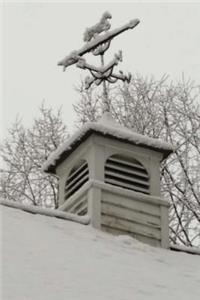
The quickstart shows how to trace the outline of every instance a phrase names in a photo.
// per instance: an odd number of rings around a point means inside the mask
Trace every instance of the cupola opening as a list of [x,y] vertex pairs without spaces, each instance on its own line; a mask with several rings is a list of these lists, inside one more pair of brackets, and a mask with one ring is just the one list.
[[105,166],[105,183],[121,187],[126,189],[133,190],[137,192],[145,193],[146,194],[150,194],[149,185],[150,187],[149,180],[149,176],[146,169],[145,168],[140,162],[133,158],[126,157],[122,155],[113,155],[107,159]]
[[89,170],[87,162],[85,160],[81,160],[80,162],[73,167],[66,181],[65,188],[65,200],[66,200],[71,196],[85,183],[89,180]]

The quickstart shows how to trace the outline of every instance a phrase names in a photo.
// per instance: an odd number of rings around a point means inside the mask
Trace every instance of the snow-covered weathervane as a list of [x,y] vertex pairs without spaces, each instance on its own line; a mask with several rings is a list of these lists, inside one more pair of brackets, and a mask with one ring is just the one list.
[[[105,66],[104,59],[104,55],[110,46],[111,40],[118,35],[123,32],[129,29],[132,29],[139,24],[140,21],[137,19],[132,20],[123,26],[114,30],[109,31],[111,25],[109,21],[112,17],[109,12],[105,12],[99,22],[95,25],[89,28],[87,28],[84,34],[84,40],[85,44],[80,50],[71,52],[71,53],[58,63],[58,65],[63,66],[64,71],[69,66],[73,64],[80,68],[89,70],[92,76],[87,76],[85,80],[85,85],[87,90],[94,82],[97,85],[103,84],[103,89],[104,111],[110,111],[110,102],[108,97],[108,93],[107,89],[106,82],[114,83],[118,80],[121,80],[125,82],[130,82],[131,77],[130,73],[125,76],[121,70],[118,74],[113,72],[114,67],[122,60],[122,51],[115,55],[113,59]],[[89,64],[86,61],[82,56],[90,51],[94,56],[100,55],[101,61],[101,66],[99,67]]]

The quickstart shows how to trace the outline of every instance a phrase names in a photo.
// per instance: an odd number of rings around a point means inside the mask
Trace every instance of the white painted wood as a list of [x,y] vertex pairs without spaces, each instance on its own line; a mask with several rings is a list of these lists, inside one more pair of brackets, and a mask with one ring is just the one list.
[[104,145],[98,146],[95,144],[94,140],[94,136],[92,136],[91,139],[93,141],[93,145],[91,151],[89,159],[89,176],[91,180],[98,180],[103,182],[104,180],[104,168],[105,162],[104,157],[105,147]]
[[[70,156],[63,161],[56,169],[56,174],[58,175],[59,179],[59,197],[58,201],[59,203],[59,208],[63,206],[66,200],[65,199],[65,185],[69,175],[72,169],[78,162],[79,161],[84,160],[88,162],[91,155],[91,153],[94,143],[92,140],[92,137],[89,137],[86,141],[82,142],[78,148],[73,152],[72,152]],[[78,192],[77,190],[76,193]]]
[[144,213],[151,216],[159,217],[160,215],[160,207],[157,205],[152,205],[149,203],[145,203],[139,200],[138,201],[136,197],[131,198],[126,196],[122,197],[114,193],[109,193],[103,192],[102,199],[105,202],[118,206],[122,208],[127,208],[127,209],[142,213]]
[[91,218],[91,225],[95,228],[100,229],[101,227],[101,189],[97,187],[92,186],[89,190],[88,193],[88,213]]
[[76,210],[76,214],[82,216],[87,214],[88,208],[87,202],[84,203],[86,204],[83,204],[80,208]]
[[161,206],[161,246],[164,248],[169,248],[169,213],[167,208],[163,206]]
[[111,193],[115,193],[119,195],[119,196],[123,196],[136,199],[137,200],[141,202],[148,203],[156,206],[158,203],[158,205],[162,205],[168,207],[169,207],[169,202],[166,200],[160,197],[148,195],[125,189],[115,186],[110,185],[103,182],[98,181],[94,181],[93,184],[97,187],[101,188],[103,191],[107,191]]
[[71,182],[71,179],[75,177],[75,178],[79,178],[77,177],[82,174],[83,171],[86,171],[87,164],[88,165],[86,161],[84,163],[79,166],[81,167],[79,167],[73,172],[72,173],[69,177],[68,175],[67,181],[71,183],[72,181],[73,183],[74,178]]
[[106,178],[106,183],[121,187],[121,188],[130,189],[128,190],[133,190],[144,193],[148,194],[149,193],[148,189],[143,188],[135,185],[134,186],[131,184],[126,183],[118,180],[108,178],[107,180]]
[[108,227],[104,225],[101,226],[103,227],[101,227],[103,231],[110,233],[114,235],[128,235],[142,242],[143,243],[145,243],[155,247],[161,247],[161,243],[160,240],[159,240],[145,236],[133,233],[134,232],[128,232],[121,229],[119,229]]
[[135,238],[141,242],[144,243],[148,244],[155,247],[161,247],[161,241],[154,238],[154,239],[151,238],[146,236],[142,236],[138,234],[135,234]]
[[[97,146],[104,146],[105,148],[105,162],[110,156],[115,155],[123,155],[128,157],[132,157],[141,163],[148,172],[149,174],[150,166],[150,161],[151,157],[155,157],[155,160],[157,157],[160,162],[160,154],[157,152],[153,150],[144,148],[140,146],[135,145],[131,145],[128,143],[118,141],[104,137],[100,136],[94,136],[94,141]],[[159,159],[158,157],[159,154]]]
[[108,215],[103,215],[102,218],[102,225],[121,230],[128,232],[126,233],[130,232],[144,236],[149,237],[153,239],[161,240],[161,234],[159,229],[153,228],[151,229],[147,226],[146,226],[122,219],[116,217],[106,216]]
[[68,179],[65,186],[65,190],[66,192],[68,191],[79,182],[84,178],[87,177],[87,179],[89,178],[88,169],[85,169],[83,172],[78,175],[76,176],[78,177],[73,178],[73,179],[68,185]]
[[88,163],[88,160],[91,155],[91,149],[93,148],[93,144],[92,137],[89,137],[86,141],[82,142],[76,150],[70,154],[70,156],[65,159],[56,169],[56,173],[60,178],[63,177],[68,178],[69,174],[74,166],[79,162],[77,161],[86,160]]
[[[97,135],[93,133],[86,141],[82,142],[70,156],[57,167],[56,172],[60,177],[59,188],[59,210],[70,211],[79,214],[84,213],[88,208],[88,214],[91,219],[91,225],[96,228],[105,230],[111,233],[125,234],[129,234],[150,245],[161,246],[167,248],[169,236],[168,229],[168,213],[169,203],[160,197],[160,164],[163,154],[153,150],[139,146]],[[88,178],[85,178],[86,173],[78,171],[78,175],[76,179],[72,176],[70,181],[70,172],[73,168],[80,160],[85,160],[88,164],[89,174]],[[74,188],[76,192],[65,201],[65,184],[68,178],[69,182],[69,187],[72,193]],[[116,154],[120,157],[128,157],[127,167],[119,158],[118,165],[113,162],[111,156]],[[118,171],[123,187],[115,186],[114,183],[119,185],[118,178],[115,176]],[[132,182],[139,191],[127,189],[131,187]],[[89,180],[81,186],[81,180]],[[108,180],[105,175],[105,170],[110,177]],[[109,181],[113,184],[105,183],[104,180]],[[106,161],[109,168],[105,169]],[[133,168],[129,168],[131,164]]]
[[78,210],[80,210],[80,208],[86,205],[87,207],[86,203],[87,205],[87,199],[86,195],[82,197],[74,203],[74,205],[67,209],[69,210],[67,211],[78,214]]
[[87,182],[89,178],[88,175],[89,174],[84,174],[86,175],[82,178],[72,186],[71,185],[71,189],[70,187],[68,191],[67,187],[65,187],[65,198],[66,200],[69,196],[70,195],[71,195],[80,187],[86,182]]
[[160,161],[162,156],[158,152],[156,159],[155,157],[151,157],[150,162],[150,194],[153,195],[160,196]]
[[[130,161],[123,160],[121,156],[121,159],[120,157],[116,158],[118,157],[115,157],[112,156],[108,158],[110,162],[115,162],[119,164],[123,164],[122,163],[128,167],[131,167],[145,171],[145,168],[143,166],[136,163],[134,163]],[[128,157],[130,157],[129,155]],[[125,156],[124,158],[126,158]]]
[[67,211],[70,207],[72,205],[77,201],[79,201],[80,198],[87,194],[88,191],[92,185],[92,181],[90,181],[86,182],[83,186],[81,186],[79,190],[74,193],[71,197],[60,206],[59,205],[59,210]]
[[149,184],[146,180],[142,180],[138,179],[133,176],[122,174],[120,174],[116,172],[106,170],[105,172],[107,176],[108,175],[112,176],[116,178],[119,178],[120,181],[121,177],[123,179],[134,184],[134,183],[146,186],[148,190],[149,186]]
[[65,209],[63,210],[68,211],[70,211],[71,212],[78,203],[82,202],[82,199],[87,199],[87,198],[86,194],[84,194],[79,197],[74,197],[71,199],[70,197],[69,199],[65,201]]
[[102,213],[109,215],[113,215],[117,217],[126,219],[130,221],[136,222],[136,223],[145,225],[151,227],[157,228],[160,229],[161,227],[161,219],[159,216],[155,216],[148,214],[147,214],[144,212],[139,212],[138,210],[134,210],[123,206],[123,203],[121,203],[121,206],[114,205],[111,203],[102,202]]
[[58,202],[60,208],[65,202],[65,181],[66,181],[64,176],[59,178],[59,182],[58,197]]
[[115,166],[114,164],[111,164],[108,160],[106,163],[106,167],[112,169],[110,168],[117,170],[115,171],[120,171],[124,173],[126,173],[130,175],[135,175],[142,178],[149,179],[149,176],[143,172],[137,171],[132,169],[128,169],[122,166],[123,165],[119,166]]

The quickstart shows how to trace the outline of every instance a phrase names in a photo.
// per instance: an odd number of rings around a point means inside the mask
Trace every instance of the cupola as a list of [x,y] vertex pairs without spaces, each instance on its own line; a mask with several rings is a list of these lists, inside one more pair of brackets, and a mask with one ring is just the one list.
[[123,127],[113,120],[111,113],[106,112],[98,122],[87,123],[67,141],[53,153],[50,156],[43,167],[44,171],[49,173],[56,174],[59,178],[59,209],[79,215],[89,215],[91,220],[91,225],[96,228],[116,235],[123,234],[129,235],[151,245],[168,248],[169,244],[168,221],[168,215],[169,203],[160,196],[160,163],[173,151],[172,146],[165,142],[138,134],[127,128]]

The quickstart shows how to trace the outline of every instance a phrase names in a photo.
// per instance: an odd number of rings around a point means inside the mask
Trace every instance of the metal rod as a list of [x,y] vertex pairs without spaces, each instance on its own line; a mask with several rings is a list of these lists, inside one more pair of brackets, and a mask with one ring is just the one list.
[[[104,103],[103,108],[103,112],[109,112],[110,110],[109,100],[108,96],[108,92],[105,80],[103,80],[103,97]],[[101,61],[101,66],[104,67],[104,54],[102,54],[100,55]]]

